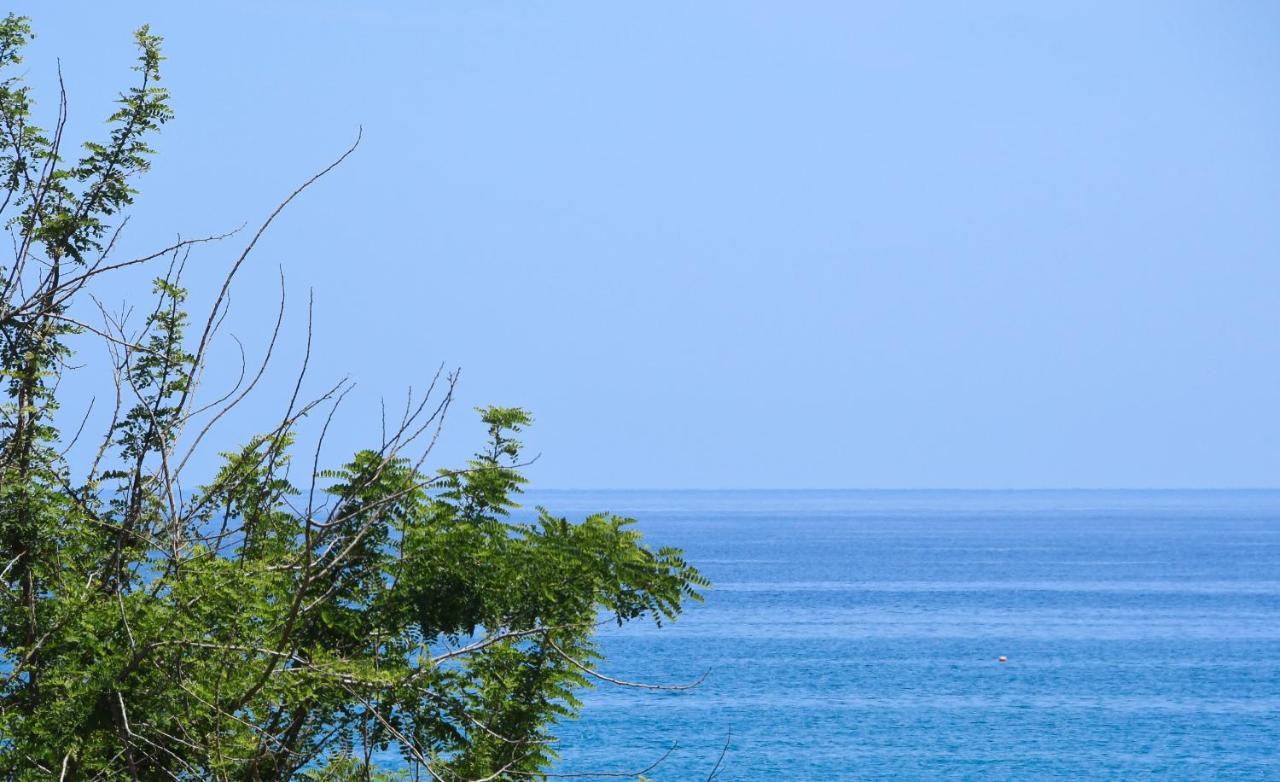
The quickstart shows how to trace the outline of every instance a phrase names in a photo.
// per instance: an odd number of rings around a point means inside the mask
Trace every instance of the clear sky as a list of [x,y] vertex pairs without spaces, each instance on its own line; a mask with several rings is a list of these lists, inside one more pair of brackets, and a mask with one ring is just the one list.
[[[334,457],[368,442],[380,395],[393,400],[444,363],[463,368],[459,399],[439,457],[450,461],[478,436],[468,407],[487,402],[528,406],[535,414],[533,479],[547,487],[1280,487],[1280,4],[1272,2],[525,2],[10,2],[33,19],[39,37],[26,63],[30,80],[47,92],[60,56],[78,136],[92,130],[130,74],[130,30],[146,21],[167,40],[167,77],[179,118],[165,129],[155,170],[144,182],[128,239],[136,248],[260,220],[284,193],[344,148],[363,124],[365,141],[349,162],[290,211],[262,246],[236,293],[233,328],[253,347],[275,302],[277,263],[289,276],[292,350],[298,349],[307,288],[315,288],[317,321],[312,389],[348,373],[360,384],[327,450]],[[277,406],[288,381],[284,371],[222,435],[233,440]],[[239,248],[228,245],[193,256],[191,278],[199,293]]]

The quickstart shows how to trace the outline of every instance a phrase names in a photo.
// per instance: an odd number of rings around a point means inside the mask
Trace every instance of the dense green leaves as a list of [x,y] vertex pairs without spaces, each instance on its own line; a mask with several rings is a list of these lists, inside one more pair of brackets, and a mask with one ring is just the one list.
[[[139,30],[138,84],[121,95],[104,142],[87,144],[74,164],[61,159],[61,125],[51,134],[33,124],[30,91],[12,71],[31,32],[24,18],[0,21],[0,209],[14,238],[15,254],[0,270],[0,776],[7,779],[525,779],[539,777],[554,756],[554,724],[577,713],[576,692],[595,678],[593,632],[600,622],[672,620],[706,582],[674,549],[649,549],[628,519],[600,513],[574,523],[540,508],[533,516],[513,516],[522,487],[520,432],[532,419],[520,408],[483,408],[489,438],[461,469],[426,471],[410,446],[441,419],[449,392],[431,414],[410,410],[398,430],[332,469],[311,468],[318,450],[298,459],[298,422],[336,394],[290,406],[283,416],[223,455],[218,468],[202,480],[183,479],[187,453],[242,395],[235,391],[207,406],[195,402],[206,347],[226,311],[219,295],[202,334],[190,336],[180,273],[188,242],[169,248],[172,262],[155,283],[147,316],[136,334],[115,320],[90,328],[76,310],[99,276],[146,259],[112,260],[111,219],[132,202],[134,177],[148,168],[148,138],[172,116],[159,81],[160,38]],[[88,464],[69,463],[58,421],[60,387],[95,381],[74,364],[70,338],[92,332],[105,339],[115,373],[97,380],[119,403]]]

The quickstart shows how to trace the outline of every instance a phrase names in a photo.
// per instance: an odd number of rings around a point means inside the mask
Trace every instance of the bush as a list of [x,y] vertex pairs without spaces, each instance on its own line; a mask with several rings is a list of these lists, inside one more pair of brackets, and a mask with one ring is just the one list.
[[[62,159],[64,107],[52,132],[32,125],[30,89],[15,75],[0,81],[2,205],[16,252],[0,270],[0,348],[5,396],[0,426],[0,774],[9,779],[366,779],[396,769],[436,779],[539,778],[553,757],[554,723],[577,713],[575,691],[595,678],[597,621],[671,620],[706,581],[673,549],[647,549],[628,519],[598,514],[574,524],[540,509],[534,522],[517,522],[510,514],[522,486],[519,434],[531,417],[519,408],[484,408],[489,442],[461,469],[426,472],[423,461],[450,401],[455,376],[446,377],[390,432],[334,469],[320,469],[308,451],[303,481],[290,477],[300,420],[334,413],[343,385],[307,402],[299,399],[221,460],[213,475],[191,478],[189,465],[211,429],[258,381],[251,371],[232,392],[206,404],[198,393],[203,368],[226,312],[229,286],[277,209],[239,255],[207,315],[190,328],[181,263],[204,239],[181,241],[143,257],[116,259],[114,238],[152,153],[146,140],[172,117],[160,79],[160,39],[143,27],[138,33],[138,84],[121,95],[104,141],[86,144],[74,164]],[[101,385],[118,402],[94,459],[72,465],[58,424],[59,390],[68,383]],[[109,275],[148,262],[162,264],[141,329],[103,314],[100,326],[81,314],[96,285]],[[72,363],[76,336],[100,339],[110,348],[113,373],[96,381]],[[27,20],[11,15],[0,24],[0,69],[11,75],[31,34]],[[282,202],[281,209],[325,171]]]

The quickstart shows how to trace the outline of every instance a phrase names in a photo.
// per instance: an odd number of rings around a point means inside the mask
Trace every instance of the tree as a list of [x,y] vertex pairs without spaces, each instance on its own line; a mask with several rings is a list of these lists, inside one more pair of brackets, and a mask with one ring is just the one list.
[[[16,251],[0,271],[0,344],[4,389],[0,436],[0,775],[10,779],[370,779],[384,773],[376,756],[397,752],[408,775],[439,780],[541,778],[554,755],[553,726],[577,712],[576,690],[598,677],[593,632],[599,621],[670,620],[707,583],[676,549],[643,546],[631,520],[601,513],[574,524],[541,508],[532,523],[511,516],[523,484],[519,432],[532,421],[520,408],[483,408],[489,442],[462,469],[426,471],[424,461],[452,398],[456,373],[443,377],[377,442],[331,470],[318,467],[319,442],[304,457],[304,481],[289,477],[303,418],[332,419],[346,385],[304,402],[297,391],[284,413],[222,457],[214,474],[192,478],[189,465],[212,429],[259,382],[262,366],[207,404],[199,393],[209,351],[226,316],[232,280],[278,212],[333,165],[291,194],[246,243],[203,319],[189,320],[181,274],[187,254],[218,237],[179,241],[143,257],[117,259],[113,253],[137,176],[149,168],[148,138],[173,117],[160,78],[161,40],[144,27],[136,33],[138,82],[121,95],[105,141],[86,144],[74,163],[62,157],[65,93],[52,132],[33,125],[30,88],[13,72],[31,32],[27,19],[10,15],[0,25],[0,176],[5,190],[0,205]],[[72,465],[59,417],[60,382],[91,383],[70,359],[85,338],[106,343],[114,371],[102,381],[118,402],[91,461]],[[137,328],[102,309],[98,326],[81,311],[105,276],[147,263],[161,264],[145,319]]]

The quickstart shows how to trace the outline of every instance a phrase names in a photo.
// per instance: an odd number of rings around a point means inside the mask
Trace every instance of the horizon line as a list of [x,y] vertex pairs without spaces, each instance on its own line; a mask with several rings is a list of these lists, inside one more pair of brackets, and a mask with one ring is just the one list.
[[1217,487],[1212,486],[1194,487],[1022,487],[1018,488],[1000,487],[770,487],[754,488],[732,487],[682,487],[678,488],[650,487],[540,487],[526,489],[525,493],[544,491],[555,492],[585,492],[589,491],[608,492],[976,492],[1188,492],[1280,492],[1280,486]]

